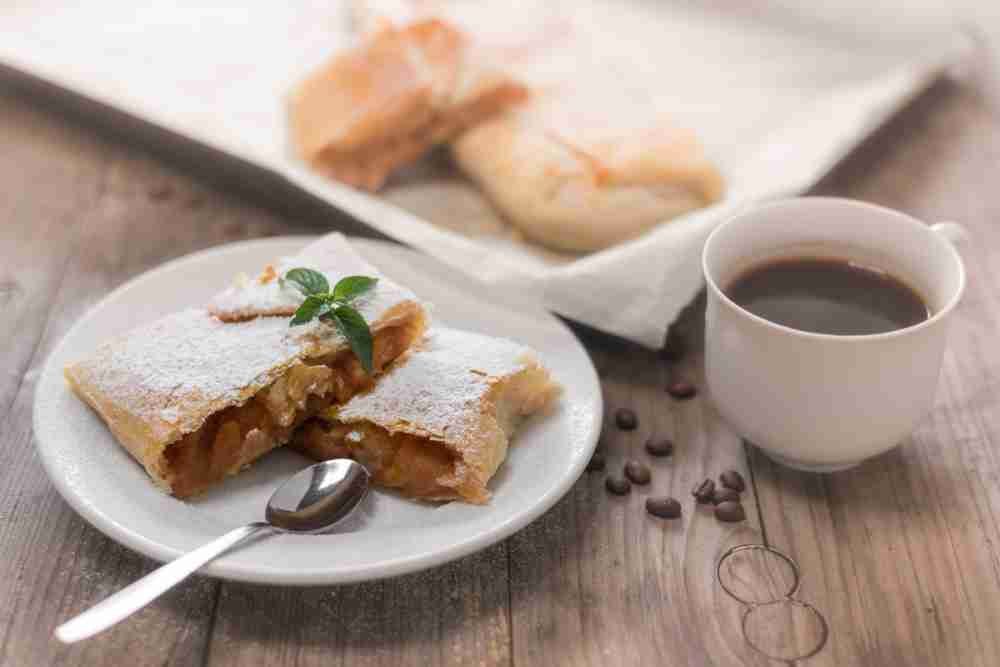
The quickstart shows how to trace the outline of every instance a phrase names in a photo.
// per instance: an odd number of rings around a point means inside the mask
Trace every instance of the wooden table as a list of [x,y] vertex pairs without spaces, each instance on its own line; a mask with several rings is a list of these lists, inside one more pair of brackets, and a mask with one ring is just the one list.
[[[594,332],[579,331],[603,377],[607,416],[602,445],[612,469],[631,457],[643,459],[642,444],[650,437],[671,437],[678,447],[672,459],[653,463],[653,484],[622,499],[606,494],[602,473],[587,473],[552,511],[509,540],[442,568],[393,580],[338,587],[296,589],[193,579],[130,620],[96,639],[67,649],[52,640],[53,626],[151,570],[156,564],[119,546],[86,524],[63,502],[45,476],[32,443],[31,408],[38,372],[47,353],[75,319],[110,289],[142,271],[192,251],[238,239],[339,228],[359,234],[364,228],[274,184],[249,189],[210,158],[162,148],[146,154],[130,133],[98,131],[83,115],[55,107],[44,91],[7,80],[0,88],[0,424],[0,665],[696,665],[769,664],[746,646],[738,628],[743,607],[722,594],[714,579],[715,560],[728,546],[744,542],[766,542],[796,558],[803,573],[800,595],[829,619],[830,641],[809,665],[995,665],[1000,663],[1000,310],[1000,114],[989,83],[996,80],[984,57],[963,80],[940,81],[817,186],[816,193],[857,197],[905,210],[926,220],[953,219],[969,226],[976,240],[966,252],[969,290],[956,316],[934,411],[901,447],[850,471],[823,476],[782,469],[736,438],[704,397],[676,403],[663,392],[670,377],[701,382],[700,305],[695,303],[677,327],[690,350],[679,364]],[[692,503],[688,492],[695,481],[733,467],[750,479],[745,525],[720,524]],[[645,515],[643,501],[653,491],[683,498],[684,520],[664,523]],[[621,406],[639,414],[638,430],[619,432],[610,416]]]

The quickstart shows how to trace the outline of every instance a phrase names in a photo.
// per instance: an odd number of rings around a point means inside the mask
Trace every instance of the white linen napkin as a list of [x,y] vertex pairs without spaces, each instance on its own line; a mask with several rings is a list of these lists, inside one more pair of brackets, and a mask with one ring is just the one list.
[[294,82],[356,38],[347,7],[320,0],[248,5],[224,0],[163,3],[110,0],[100,3],[20,3],[0,9],[0,63],[20,69],[275,172],[380,231],[496,286],[533,295],[556,313],[651,347],[661,346],[667,327],[702,285],[699,258],[704,239],[719,222],[749,201],[802,193],[907,100],[927,86],[964,48],[945,9],[852,2],[808,8],[790,0],[759,0],[739,4],[599,0],[552,2],[493,3],[507,8],[509,20],[496,22],[495,30],[517,31],[538,23],[538,8],[590,23],[594,40],[609,40],[667,106],[679,124],[695,130],[726,175],[729,193],[722,203],[668,222],[640,238],[585,257],[557,254],[521,240],[471,184],[434,162],[374,197],[313,174],[290,153],[287,140],[283,99]]

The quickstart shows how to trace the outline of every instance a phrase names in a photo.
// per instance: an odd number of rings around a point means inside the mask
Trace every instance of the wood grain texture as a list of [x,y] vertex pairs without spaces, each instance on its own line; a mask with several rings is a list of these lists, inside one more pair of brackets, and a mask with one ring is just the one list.
[[[970,226],[977,240],[966,253],[970,290],[957,315],[934,413],[902,447],[855,470],[822,477],[782,469],[739,441],[703,396],[679,403],[663,392],[669,378],[702,381],[700,303],[690,308],[678,325],[690,351],[679,365],[592,331],[578,331],[602,373],[607,411],[602,443],[611,472],[633,457],[652,466],[653,482],[622,498],[607,495],[603,473],[587,473],[554,509],[506,542],[441,568],[396,579],[350,586],[295,589],[193,580],[101,638],[67,649],[50,639],[54,625],[152,569],[154,563],[115,544],[77,518],[47,481],[31,442],[32,393],[41,362],[62,333],[85,309],[121,282],[169,259],[230,240],[337,228],[356,233],[364,229],[312,200],[269,183],[261,197],[237,175],[219,185],[204,157],[154,145],[155,157],[134,148],[142,133],[98,134],[76,114],[52,113],[38,91],[0,92],[0,308],[0,355],[0,641],[1,665],[713,665],[774,665],[748,648],[738,630],[745,607],[726,596],[714,581],[715,560],[733,544],[766,542],[794,556],[803,571],[801,598],[815,604],[830,622],[830,644],[804,665],[994,665],[1000,655],[1000,435],[1000,353],[995,342],[1000,323],[1000,216],[1000,119],[995,68],[985,59],[973,64],[966,80],[939,83],[826,178],[816,193],[851,196],[900,208],[928,220],[952,219]],[[753,483],[744,498],[749,517],[743,525],[721,525],[689,497],[693,482],[730,467]],[[685,508],[682,520],[666,521],[647,516],[642,503],[652,494],[677,496]],[[789,643],[808,640],[809,631],[777,613],[761,634]],[[675,456],[655,461],[641,449],[651,436],[673,438]],[[641,425],[630,433],[613,427],[617,407],[633,408]],[[765,570],[755,586],[777,587]]]
[[[57,645],[50,636],[54,625],[150,570],[150,563],[107,539],[78,518],[59,497],[41,469],[32,444],[31,418],[34,383],[43,359],[64,331],[90,304],[123,277],[165,258],[141,256],[144,234],[127,233],[114,212],[126,210],[113,190],[121,168],[131,166],[104,143],[70,130],[6,96],[0,97],[0,115],[17,124],[0,123],[3,144],[14,149],[0,165],[0,179],[10,187],[1,211],[5,251],[2,281],[7,285],[0,339],[5,340],[5,367],[11,371],[0,379],[3,444],[0,453],[0,540],[4,557],[0,561],[0,664],[25,665],[117,662],[133,664],[198,664],[203,653],[216,584],[197,580],[141,614],[133,627],[110,633],[103,645],[85,644],[68,649]],[[39,183],[50,189],[40,197]]]
[[4,252],[0,272],[0,293],[5,317],[0,320],[5,372],[0,378],[0,421],[3,441],[0,450],[0,600],[0,665],[75,664],[200,665],[206,653],[218,588],[217,582],[198,578],[189,582],[99,640],[64,648],[51,639],[54,626],[150,571],[156,564],[105,538],[75,515],[49,483],[35,453],[31,430],[33,386],[47,353],[67,329],[94,302],[127,279],[167,260],[213,245],[250,236],[311,232],[309,226],[279,221],[255,207],[224,199],[217,193],[168,170],[141,153],[67,123],[64,117],[45,113],[18,97],[0,94],[0,141],[4,146],[0,172],[6,195],[0,199],[0,242]]
[[[710,402],[701,396],[685,401],[672,400],[665,391],[669,379],[683,379],[702,385],[699,316],[696,306],[681,325],[694,325],[683,335],[691,348],[682,364],[671,365],[650,351],[590,332],[584,339],[602,376],[606,415],[601,446],[607,461],[607,471],[587,473],[564,500],[539,521],[509,540],[514,664],[602,664],[655,665],[758,664],[757,656],[746,647],[738,628],[742,607],[727,597],[714,582],[715,560],[733,544],[760,541],[752,490],[743,496],[750,519],[741,525],[717,522],[708,507],[696,505],[690,493],[694,483],[733,468],[749,479],[742,442],[722,426]],[[634,485],[628,497],[611,496],[603,489],[606,473],[619,473],[630,458],[650,465],[654,477],[648,486]],[[647,514],[643,503],[652,495],[672,495],[682,502],[683,518],[676,520],[658,519]],[[673,456],[656,460],[643,450],[650,437],[668,437],[676,443]],[[639,416],[639,427],[633,431],[620,431],[613,422],[618,408],[633,409]]]
[[510,665],[509,647],[507,557],[504,543],[434,570],[382,581],[336,587],[286,588],[224,583],[219,602],[213,638],[208,653],[210,665],[265,665],[292,664],[305,666],[356,665],[392,665],[420,667],[427,665]]
[[[794,472],[772,463],[756,452],[753,459],[760,502],[771,543],[790,552],[800,563],[804,573],[802,596],[826,611],[832,630],[829,648],[808,664],[994,665],[1000,650],[1000,533],[1000,453],[995,449],[1000,428],[998,384],[1000,360],[995,341],[1000,319],[1000,232],[995,223],[1000,215],[996,176],[1000,149],[1000,115],[984,91],[984,83],[974,78],[961,83],[943,81],[874,138],[817,189],[824,194],[841,194],[900,208],[926,220],[955,220],[969,227],[975,241],[963,250],[969,278],[967,295],[956,312],[934,411],[919,429],[897,449],[849,471],[826,476]],[[877,167],[862,178],[865,164]]]

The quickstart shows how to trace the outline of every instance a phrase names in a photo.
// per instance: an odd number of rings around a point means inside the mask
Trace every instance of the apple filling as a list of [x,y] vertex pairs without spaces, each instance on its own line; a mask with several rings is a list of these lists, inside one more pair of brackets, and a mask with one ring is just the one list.
[[369,423],[347,424],[328,421],[322,418],[314,418],[305,423],[294,436],[290,447],[316,460],[326,460],[336,458],[354,458],[369,470],[375,483],[384,487],[399,489],[406,496],[434,500],[454,498],[458,490],[442,485],[441,480],[453,477],[457,457],[443,445],[434,446],[418,436],[402,433],[393,433]]
[[[264,388],[243,404],[226,408],[209,417],[200,428],[167,447],[165,454],[168,481],[175,496],[188,497],[201,492],[247,465],[269,451],[288,442],[296,428],[333,405],[343,404],[355,395],[369,388],[372,381],[352,351],[346,350],[337,354],[298,363],[270,385]],[[384,328],[373,335],[373,372],[378,373],[405,351],[411,334],[406,326]]]

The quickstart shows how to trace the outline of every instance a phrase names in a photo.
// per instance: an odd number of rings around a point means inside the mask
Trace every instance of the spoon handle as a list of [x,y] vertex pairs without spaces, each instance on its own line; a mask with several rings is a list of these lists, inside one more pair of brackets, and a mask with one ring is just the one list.
[[217,557],[261,530],[272,528],[268,523],[256,522],[233,530],[210,542],[162,566],[55,629],[55,636],[64,643],[73,643],[90,637],[112,626],[140,609]]

